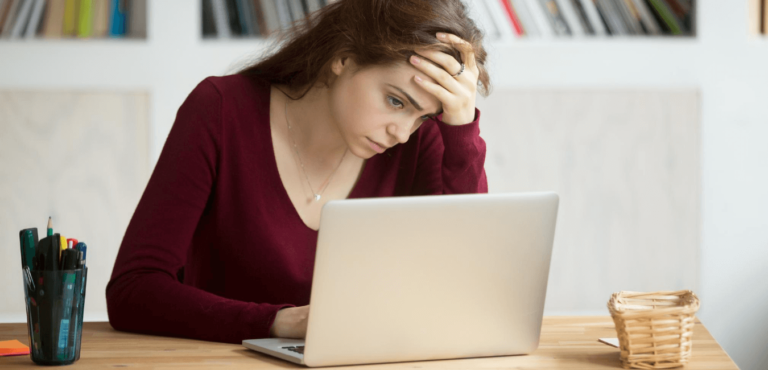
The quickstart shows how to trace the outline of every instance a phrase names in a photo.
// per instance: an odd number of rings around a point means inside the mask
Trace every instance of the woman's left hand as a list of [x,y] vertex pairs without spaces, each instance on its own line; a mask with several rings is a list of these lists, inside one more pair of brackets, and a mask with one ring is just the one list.
[[[453,76],[461,70],[461,65],[455,58],[443,52],[434,51],[415,50],[416,53],[429,59],[432,63],[424,63],[422,58],[417,58],[421,61],[416,63],[413,55],[410,59],[412,65],[434,79],[437,83],[424,80],[418,76],[414,76],[415,81],[424,89],[439,99],[443,105],[443,111],[442,122],[451,125],[463,125],[473,122],[475,117],[475,105],[477,85],[479,70],[477,66],[473,49],[469,43],[452,34],[437,33],[438,40],[448,43],[460,51],[465,65],[464,71],[458,76],[454,77],[446,71],[454,71]],[[437,63],[444,68],[441,68],[433,63]],[[440,37],[445,34],[445,38]]]

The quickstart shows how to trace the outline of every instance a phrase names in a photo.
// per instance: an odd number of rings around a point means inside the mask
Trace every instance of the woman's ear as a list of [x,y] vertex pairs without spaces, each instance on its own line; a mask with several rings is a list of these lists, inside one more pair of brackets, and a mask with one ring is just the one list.
[[348,67],[349,64],[348,59],[350,59],[346,56],[339,56],[335,58],[334,57],[331,68],[334,74],[338,76],[342,74],[344,69]]

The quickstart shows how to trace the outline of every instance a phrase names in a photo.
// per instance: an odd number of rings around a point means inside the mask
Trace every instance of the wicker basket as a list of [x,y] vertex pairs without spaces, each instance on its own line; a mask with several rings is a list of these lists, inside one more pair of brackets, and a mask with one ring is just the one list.
[[620,345],[620,358],[624,368],[654,369],[679,367],[685,365],[691,356],[694,315],[700,305],[698,297],[690,290],[660,291],[647,293],[627,291],[613,293],[607,305],[613,319]]

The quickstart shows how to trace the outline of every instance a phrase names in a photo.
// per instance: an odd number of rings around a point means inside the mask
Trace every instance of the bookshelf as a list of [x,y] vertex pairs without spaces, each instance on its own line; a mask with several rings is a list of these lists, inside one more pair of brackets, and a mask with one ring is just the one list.
[[[494,89],[635,90],[693,88],[700,92],[701,158],[701,201],[700,298],[708,300],[699,315],[724,348],[738,360],[742,337],[731,332],[736,315],[716,314],[733,312],[728,302],[736,300],[733,277],[739,274],[741,263],[750,264],[748,248],[757,249],[756,237],[744,234],[745,226],[756,232],[765,229],[754,220],[764,220],[761,210],[754,206],[768,202],[768,198],[761,189],[768,187],[768,179],[764,174],[766,153],[762,138],[768,136],[764,104],[768,99],[767,81],[768,39],[749,31],[749,19],[756,14],[749,1],[697,0],[695,37],[563,37],[496,40],[487,42],[489,71]],[[149,167],[153,167],[180,105],[197,83],[207,76],[228,74],[249,57],[256,55],[267,46],[265,40],[257,38],[223,39],[202,38],[202,0],[147,0],[147,38],[140,40],[58,40],[36,39],[23,42],[0,42],[0,90],[135,91],[149,93]],[[102,301],[92,300],[88,307],[96,318],[100,308],[105,312]],[[734,268],[722,268],[722,261],[732,261]],[[104,292],[95,283],[91,292]],[[748,321],[738,321],[737,325],[749,325]]]
[[112,40],[146,40],[147,0],[0,0],[0,42],[34,42],[40,40],[72,41]]
[[[696,37],[696,0],[463,0],[472,18],[478,21],[484,30],[488,41],[527,40],[558,38],[568,39],[617,37],[626,38],[639,38]],[[205,39],[244,39],[263,38],[277,30],[289,27],[291,23],[302,19],[308,14],[327,5],[328,0],[201,0],[201,36]]]
[[750,34],[759,37],[764,37],[768,36],[768,0],[749,0],[748,5],[748,25]]

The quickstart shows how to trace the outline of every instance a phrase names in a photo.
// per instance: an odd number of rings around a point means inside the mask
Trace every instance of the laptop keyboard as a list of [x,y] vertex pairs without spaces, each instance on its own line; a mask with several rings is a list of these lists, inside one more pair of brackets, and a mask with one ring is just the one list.
[[298,353],[303,355],[304,353],[304,347],[306,346],[289,346],[285,347],[281,347],[284,349]]

